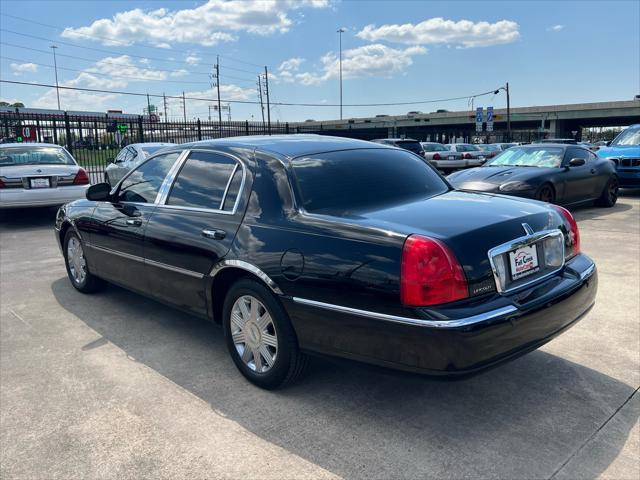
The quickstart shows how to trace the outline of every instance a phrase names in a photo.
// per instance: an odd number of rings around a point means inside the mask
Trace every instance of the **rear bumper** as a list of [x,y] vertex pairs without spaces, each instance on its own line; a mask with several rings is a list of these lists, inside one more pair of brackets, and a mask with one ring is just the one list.
[[44,207],[61,205],[85,197],[85,192],[89,185],[78,185],[76,186],[67,186],[54,188],[38,189],[4,189],[0,190],[0,209],[9,208]]
[[431,162],[435,167],[440,169],[447,168],[455,168],[455,169],[467,167],[467,161],[463,159],[457,159],[455,160],[432,160]]
[[466,375],[488,368],[538,348],[576,323],[593,307],[597,290],[597,271],[592,261],[583,254],[567,263],[561,273],[527,289],[508,296],[495,295],[482,302],[464,308],[417,311],[415,316],[399,317],[362,311],[348,308],[336,309],[299,299],[283,299],[297,333],[300,344],[303,349],[336,355],[398,369],[437,375]]

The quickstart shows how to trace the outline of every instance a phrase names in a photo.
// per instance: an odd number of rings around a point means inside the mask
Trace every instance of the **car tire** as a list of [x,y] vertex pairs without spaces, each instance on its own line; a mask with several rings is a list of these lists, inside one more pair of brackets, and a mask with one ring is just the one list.
[[555,192],[551,184],[546,183],[541,185],[536,193],[535,197],[537,200],[549,203],[555,203]]
[[619,190],[619,183],[616,177],[611,177],[607,182],[600,197],[595,201],[596,205],[601,207],[610,208],[616,204],[618,196]]
[[83,293],[92,293],[101,290],[105,287],[106,282],[90,272],[84,253],[84,248],[78,236],[73,229],[70,228],[65,235],[63,243],[63,253],[68,276],[75,289]]
[[277,298],[262,284],[250,279],[241,279],[232,286],[226,296],[223,308],[223,328],[228,350],[237,368],[250,382],[264,389],[276,389],[292,383],[302,375],[307,363],[307,356],[300,351],[295,333],[287,314]]

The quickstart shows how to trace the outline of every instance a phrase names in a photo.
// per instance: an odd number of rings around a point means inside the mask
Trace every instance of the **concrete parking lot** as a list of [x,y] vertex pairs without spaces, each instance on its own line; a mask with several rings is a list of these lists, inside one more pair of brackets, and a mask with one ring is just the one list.
[[0,225],[0,478],[29,478],[335,478],[640,478],[640,206],[640,192],[626,192],[614,209],[585,208],[574,210],[582,231],[582,250],[594,258],[601,274],[597,305],[579,324],[539,350],[506,365],[464,381],[442,381],[331,359],[313,359],[308,376],[290,389],[270,393],[251,386],[239,375],[226,351],[220,328],[115,287],[88,297],[71,288],[52,231],[54,210],[3,213]]

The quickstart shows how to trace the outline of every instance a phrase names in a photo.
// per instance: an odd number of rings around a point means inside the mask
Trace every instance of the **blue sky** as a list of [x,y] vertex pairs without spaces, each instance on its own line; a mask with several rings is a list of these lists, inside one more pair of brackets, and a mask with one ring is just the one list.
[[[510,82],[512,106],[587,102],[630,99],[640,92],[640,1],[465,2],[321,0],[226,0],[168,2],[116,1],[3,1],[0,13],[1,79],[25,82],[54,83],[53,60],[49,45],[56,42],[60,85],[144,93],[215,98],[208,75],[220,54],[222,100],[257,101],[256,76],[268,65],[273,102],[335,104],[339,101],[337,28],[344,27],[343,42],[344,104],[401,102],[461,97],[490,90]],[[112,94],[62,91],[62,109],[101,111],[118,108],[130,113],[141,113],[147,98]],[[467,98],[454,101],[400,106],[344,107],[344,118],[380,114],[401,114],[410,110],[431,111],[441,108],[460,111],[471,107]],[[51,88],[2,84],[0,98],[6,101],[21,101],[31,107],[56,108],[56,96]],[[338,107],[273,106],[272,120],[337,119]],[[257,105],[231,103],[232,119],[258,119],[260,112]],[[187,117],[207,118],[209,101],[187,101]],[[504,94],[475,98],[475,106],[505,106]],[[182,118],[182,108],[179,100],[169,100],[169,116]],[[152,103],[162,105],[162,99],[152,99]]]

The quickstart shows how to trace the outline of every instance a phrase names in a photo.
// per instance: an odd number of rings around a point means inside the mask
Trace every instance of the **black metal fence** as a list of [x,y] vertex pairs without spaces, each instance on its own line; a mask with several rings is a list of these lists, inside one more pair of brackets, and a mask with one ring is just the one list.
[[267,125],[261,122],[231,121],[221,123],[201,120],[190,121],[152,122],[147,116],[109,114],[97,116],[88,114],[56,113],[48,113],[0,112],[0,138],[2,142],[37,142],[52,143],[64,146],[90,174],[93,182],[102,181],[105,168],[115,157],[121,148],[131,143],[158,142],[183,143],[209,139],[247,135],[280,134],[297,133],[298,128],[290,129],[289,123],[278,123]]

